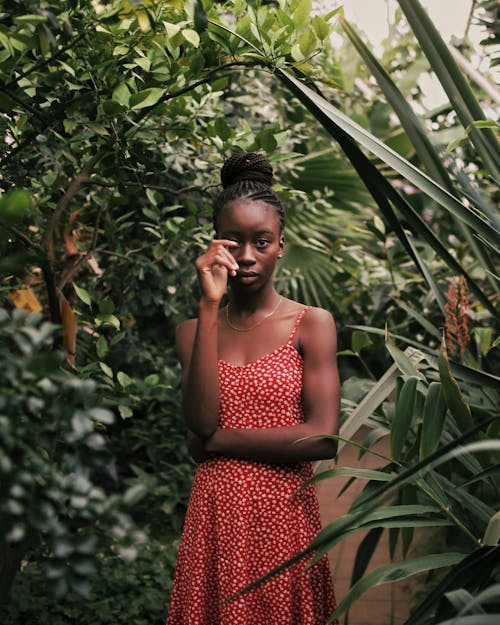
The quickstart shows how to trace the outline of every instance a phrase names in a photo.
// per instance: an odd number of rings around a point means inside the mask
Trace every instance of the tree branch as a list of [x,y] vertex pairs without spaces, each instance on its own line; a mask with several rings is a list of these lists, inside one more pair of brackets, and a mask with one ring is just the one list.
[[114,188],[120,184],[121,185],[127,187],[137,187],[164,192],[174,195],[178,195],[185,192],[197,190],[204,191],[220,186],[221,185],[209,185],[201,187],[197,185],[191,185],[175,189],[174,188],[162,185],[131,181],[119,182],[110,182],[94,177],[82,182],[83,185],[96,186],[107,188]]
[[65,276],[63,276],[60,282],[58,288],[60,292],[64,287],[73,277],[77,273],[79,269],[93,254],[96,248],[97,242],[99,225],[102,212],[102,210],[100,207],[97,217],[93,232],[92,241],[89,248],[68,271]]
[[47,290],[49,309],[52,323],[61,324],[61,319],[60,304],[56,282],[55,275],[49,258],[46,258],[41,264],[41,266]]
[[105,152],[104,148],[98,151],[85,165],[80,173],[75,176],[71,182],[68,188],[58,203],[48,222],[47,227],[42,239],[41,246],[48,252],[55,227],[62,214],[68,207],[82,184],[87,181],[94,167],[100,159],[104,156]]
[[32,241],[30,238],[13,226],[6,223],[0,220],[0,225],[6,228],[18,239],[23,242],[26,246],[39,252],[45,252],[40,245]]
[[87,26],[82,33],[62,47],[50,57],[41,61],[25,71],[20,73],[18,76],[9,83],[0,87],[0,91],[9,92],[11,88],[17,84],[19,80],[47,66],[55,60],[66,51],[70,49],[83,38],[94,24]]
[[48,119],[32,106],[24,101],[16,95],[9,91],[6,95],[19,105],[27,110],[32,116],[37,118],[44,126],[47,126],[49,123]]

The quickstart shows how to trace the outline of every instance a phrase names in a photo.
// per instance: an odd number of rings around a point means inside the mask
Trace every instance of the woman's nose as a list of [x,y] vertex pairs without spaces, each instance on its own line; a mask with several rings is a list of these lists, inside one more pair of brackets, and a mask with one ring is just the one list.
[[255,259],[253,247],[250,243],[246,244],[242,244],[238,252],[238,263],[251,263],[255,262]]

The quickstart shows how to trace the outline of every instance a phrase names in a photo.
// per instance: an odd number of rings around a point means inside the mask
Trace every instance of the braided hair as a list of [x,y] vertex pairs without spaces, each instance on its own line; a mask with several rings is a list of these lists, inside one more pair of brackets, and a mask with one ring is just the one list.
[[271,187],[273,178],[273,169],[265,155],[253,152],[242,152],[231,155],[225,162],[221,171],[221,179],[223,190],[215,201],[213,219],[215,229],[217,232],[217,221],[221,208],[232,201],[242,198],[262,201],[274,207],[279,218],[281,233],[284,227],[285,217],[283,204],[278,196]]

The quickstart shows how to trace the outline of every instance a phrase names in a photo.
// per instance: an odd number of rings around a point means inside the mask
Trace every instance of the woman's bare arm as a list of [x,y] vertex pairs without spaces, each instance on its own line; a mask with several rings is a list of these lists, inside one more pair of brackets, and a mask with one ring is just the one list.
[[202,293],[199,306],[199,320],[189,320],[179,325],[176,335],[176,348],[183,370],[182,389],[182,401],[184,414],[188,428],[203,439],[210,437],[217,428],[219,416],[219,387],[217,363],[218,359],[218,335],[217,328],[219,304],[226,290],[228,274],[234,274],[239,267],[228,250],[236,245],[232,240],[215,240],[210,243],[208,250],[195,261]]
[[306,437],[338,434],[340,397],[340,385],[336,359],[336,350],[337,346],[335,325],[331,314],[321,309],[313,308],[305,314],[300,327],[300,341],[303,353],[303,389],[304,423],[292,426],[257,429],[217,429],[205,443],[205,448],[208,454],[223,455],[243,459],[274,463],[324,459],[333,457],[336,452],[336,442],[329,439],[314,438],[299,440]]

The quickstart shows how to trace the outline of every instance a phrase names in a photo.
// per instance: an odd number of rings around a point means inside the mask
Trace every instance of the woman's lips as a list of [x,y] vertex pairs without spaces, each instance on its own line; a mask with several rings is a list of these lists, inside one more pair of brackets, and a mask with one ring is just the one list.
[[258,277],[258,274],[254,272],[238,272],[236,276],[236,279],[241,282],[245,283],[253,281],[254,279]]

